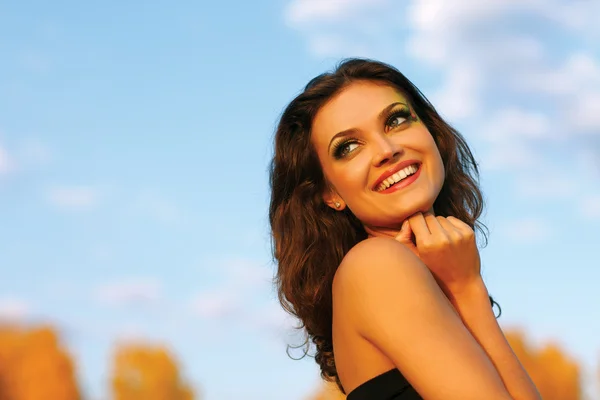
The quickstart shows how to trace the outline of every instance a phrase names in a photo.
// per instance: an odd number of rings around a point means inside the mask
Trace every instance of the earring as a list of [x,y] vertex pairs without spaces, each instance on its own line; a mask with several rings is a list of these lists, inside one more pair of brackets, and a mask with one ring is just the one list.
[[341,204],[339,202],[335,202],[334,204],[336,208],[340,208]]

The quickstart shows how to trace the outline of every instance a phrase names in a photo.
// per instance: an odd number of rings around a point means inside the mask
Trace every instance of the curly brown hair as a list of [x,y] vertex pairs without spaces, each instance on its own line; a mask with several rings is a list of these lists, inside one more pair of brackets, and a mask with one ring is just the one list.
[[[433,106],[413,83],[394,67],[380,62],[364,59],[345,59],[331,72],[322,74],[311,80],[300,94],[294,98],[281,115],[274,139],[274,154],[270,168],[271,195],[269,217],[272,233],[273,254],[277,264],[275,280],[279,300],[284,310],[298,318],[300,322],[298,329],[305,329],[304,356],[308,353],[311,338],[316,348],[315,360],[320,365],[322,379],[336,382],[341,391],[345,393],[338,376],[334,358],[332,338],[332,284],[335,273],[343,258],[352,247],[368,236],[362,224],[347,207],[344,211],[336,211],[325,204],[322,196],[328,184],[311,141],[311,128],[317,111],[350,83],[357,81],[369,81],[388,85],[406,96],[436,142],[445,168],[444,184],[434,204],[435,215],[456,217],[480,232],[487,244],[486,228],[478,220],[483,210],[484,200],[478,185],[478,166],[463,137],[452,127],[442,119]],[[492,306],[497,303],[490,297]]]

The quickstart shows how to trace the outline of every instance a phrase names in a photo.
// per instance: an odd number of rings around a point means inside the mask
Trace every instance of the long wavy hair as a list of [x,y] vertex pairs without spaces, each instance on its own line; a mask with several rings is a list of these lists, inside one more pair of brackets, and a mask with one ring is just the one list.
[[[315,360],[319,364],[322,379],[336,382],[340,390],[345,393],[338,376],[334,358],[332,338],[332,284],[335,273],[343,258],[352,247],[367,237],[364,227],[348,208],[338,212],[325,204],[322,196],[328,184],[311,141],[311,130],[314,118],[319,109],[351,83],[357,81],[368,81],[389,85],[407,97],[413,108],[435,140],[445,167],[445,181],[434,205],[436,215],[457,217],[479,232],[487,244],[486,227],[477,221],[483,211],[484,200],[478,185],[478,166],[461,134],[443,120],[432,105],[414,84],[395,68],[384,63],[365,59],[345,59],[331,72],[322,74],[311,80],[300,94],[294,98],[281,115],[274,138],[274,154],[270,167],[271,195],[269,217],[272,234],[272,248],[277,267],[275,278],[279,300],[284,310],[298,318],[300,322],[298,329],[305,329],[304,356],[309,352],[311,339],[316,348]],[[496,304],[490,296],[492,306]]]

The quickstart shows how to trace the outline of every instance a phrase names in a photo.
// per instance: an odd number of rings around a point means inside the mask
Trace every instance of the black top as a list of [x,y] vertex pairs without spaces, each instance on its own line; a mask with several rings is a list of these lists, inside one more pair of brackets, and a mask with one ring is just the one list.
[[422,400],[422,398],[407,381],[396,367],[375,377],[363,383],[350,392],[347,396],[347,400]]

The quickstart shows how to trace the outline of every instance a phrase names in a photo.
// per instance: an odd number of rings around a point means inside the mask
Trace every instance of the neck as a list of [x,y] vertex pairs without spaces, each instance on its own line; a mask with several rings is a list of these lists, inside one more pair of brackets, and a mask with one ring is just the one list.
[[[400,231],[403,221],[396,226],[388,227],[379,227],[363,225],[368,237],[387,237],[396,238],[396,237]],[[433,206],[427,211],[435,214]],[[421,210],[417,212],[422,212]],[[411,217],[409,216],[407,219]]]
[[401,224],[397,227],[376,227],[364,226],[364,228],[367,233],[368,237],[387,237],[394,238],[399,234]]

